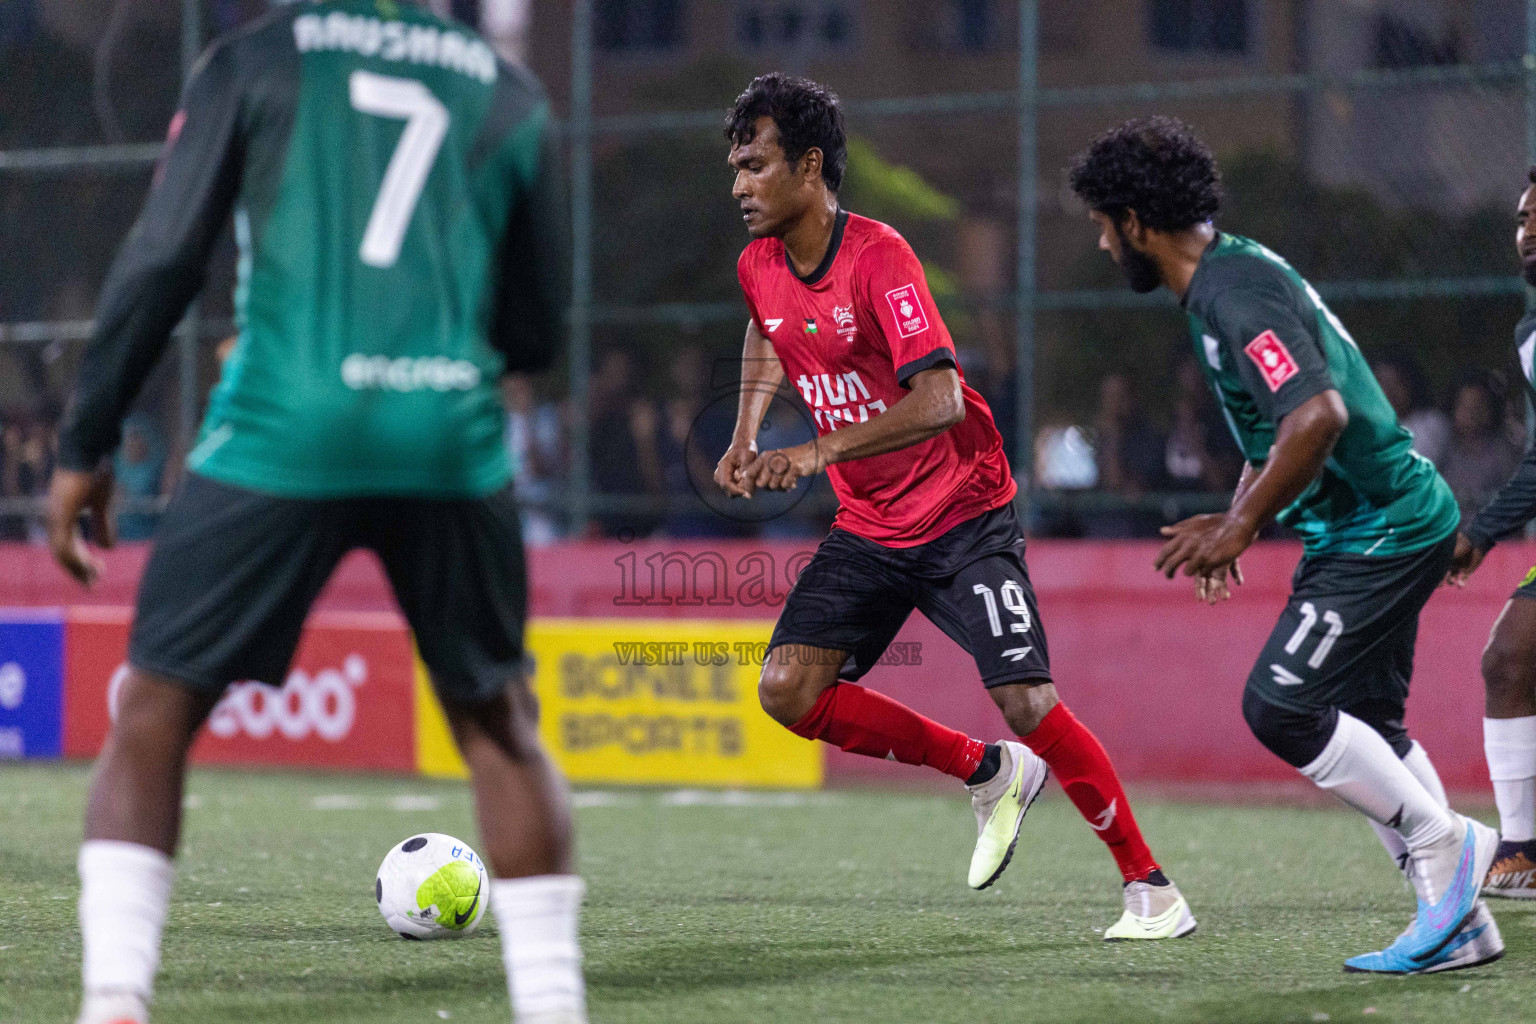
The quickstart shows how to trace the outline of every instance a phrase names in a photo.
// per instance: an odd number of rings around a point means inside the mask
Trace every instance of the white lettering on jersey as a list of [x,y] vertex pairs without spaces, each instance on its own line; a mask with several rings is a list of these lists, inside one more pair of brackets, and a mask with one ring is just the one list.
[[780,327],[783,322],[783,318],[770,318],[763,321],[769,333],[773,333]]
[[[812,409],[818,427],[833,431],[841,423],[867,422],[871,415],[879,415],[887,410],[887,404],[880,400],[871,400],[870,392],[856,371],[849,371],[841,374],[800,375],[795,382],[806,405]],[[857,405],[857,413],[853,404],[858,401],[860,394],[865,401]]]
[[301,52],[340,51],[391,61],[435,66],[460,73],[488,84],[495,82],[498,74],[495,54],[486,43],[457,32],[426,25],[411,25],[359,15],[332,12],[326,15],[306,14],[295,19],[293,27],[296,48]]
[[371,356],[355,353],[342,360],[341,371],[343,382],[351,390],[382,390],[400,392],[430,390],[439,392],[472,390],[481,383],[481,370],[468,360],[456,360],[445,357],[396,358],[380,355]]

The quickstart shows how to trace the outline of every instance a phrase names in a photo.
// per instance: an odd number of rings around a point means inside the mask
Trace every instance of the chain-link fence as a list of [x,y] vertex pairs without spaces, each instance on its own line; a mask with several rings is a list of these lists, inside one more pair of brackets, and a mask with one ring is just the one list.
[[[558,374],[506,384],[509,435],[534,540],[580,534],[809,534],[823,528],[833,506],[825,480],[780,517],[723,515],[698,497],[729,433],[745,310],[735,283],[735,258],[746,241],[735,213],[721,132],[724,110],[755,73],[784,68],[824,80],[843,96],[852,139],[844,205],[897,226],[921,256],[970,380],[992,405],[1039,533],[1098,536],[1145,535],[1172,518],[1219,505],[1236,475],[1235,454],[1194,366],[1186,327],[1171,299],[1130,294],[1064,187],[1064,165],[1095,133],[1125,117],[1158,110],[1188,119],[1221,158],[1228,196],[1220,225],[1276,248],[1318,286],[1374,361],[1406,421],[1470,503],[1492,486],[1523,443],[1510,333],[1525,295],[1513,249],[1513,211],[1536,148],[1536,1],[1322,3],[1245,0],[939,0],[921,5],[890,0],[446,0],[441,5],[531,64],[551,91],[568,145],[576,252],[570,347]],[[141,202],[181,78],[205,40],[262,14],[267,0],[0,0],[0,415],[0,536],[35,534],[36,498],[47,476],[51,437],[108,262]],[[227,241],[217,253],[203,297],[137,405],[118,464],[132,536],[149,534],[160,497],[173,487],[229,336],[234,252]],[[788,439],[804,426],[787,402],[766,429]]]

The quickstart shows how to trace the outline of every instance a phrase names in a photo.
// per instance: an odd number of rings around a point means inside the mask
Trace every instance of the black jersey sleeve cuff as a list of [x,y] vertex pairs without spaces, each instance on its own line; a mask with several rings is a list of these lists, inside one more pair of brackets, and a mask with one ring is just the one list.
[[897,370],[897,381],[903,387],[908,387],[908,380],[918,373],[947,363],[953,366],[959,366],[953,350],[946,346],[935,349],[916,359],[901,365]]

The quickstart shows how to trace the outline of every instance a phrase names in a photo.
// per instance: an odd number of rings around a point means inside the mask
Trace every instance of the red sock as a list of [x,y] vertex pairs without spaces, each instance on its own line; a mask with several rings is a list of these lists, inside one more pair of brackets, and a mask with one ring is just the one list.
[[881,694],[851,683],[838,683],[823,691],[813,709],[789,729],[803,738],[823,740],[847,751],[904,763],[932,767],[964,781],[976,771],[985,753],[985,744],[933,721]]
[[1127,881],[1141,880],[1158,867],[1138,828],[1128,800],[1106,751],[1090,730],[1074,717],[1064,704],[1058,703],[1044,718],[1036,729],[1021,740],[1046,762],[1078,810],[1108,847]]

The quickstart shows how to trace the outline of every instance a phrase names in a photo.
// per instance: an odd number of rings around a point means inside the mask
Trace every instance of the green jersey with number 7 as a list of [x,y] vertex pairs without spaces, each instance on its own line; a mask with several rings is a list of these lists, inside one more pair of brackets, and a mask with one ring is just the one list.
[[500,60],[476,34],[413,4],[382,0],[288,4],[211,46],[189,81],[144,212],[114,262],[61,441],[61,465],[90,470],[117,446],[122,416],[202,281],[208,253],[232,214],[240,256],[235,302],[239,338],[227,360],[187,467],[201,476],[263,493],[304,499],[370,495],[475,496],[496,491],[510,478],[496,380],[506,370],[543,368],[552,360],[564,303],[566,227],[547,101],[529,72]]

